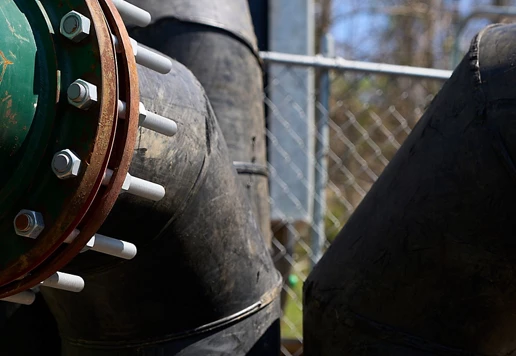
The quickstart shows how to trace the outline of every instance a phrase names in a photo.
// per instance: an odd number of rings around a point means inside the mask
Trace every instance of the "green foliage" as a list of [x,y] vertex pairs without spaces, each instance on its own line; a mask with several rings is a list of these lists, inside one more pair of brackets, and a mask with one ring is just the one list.
[[285,314],[281,321],[281,330],[282,338],[287,339],[297,339],[302,337],[303,323],[303,317],[302,310],[298,307],[302,300],[302,282],[298,282],[293,285],[288,282],[288,287],[291,291],[291,293],[296,297],[288,296],[283,313]]

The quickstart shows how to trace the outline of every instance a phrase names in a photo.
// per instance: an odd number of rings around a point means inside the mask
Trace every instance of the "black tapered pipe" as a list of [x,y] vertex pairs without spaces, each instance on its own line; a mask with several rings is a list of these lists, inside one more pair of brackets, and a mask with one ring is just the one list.
[[130,0],[130,2],[147,10],[152,14],[154,23],[146,28],[133,28],[130,32],[131,36],[140,42],[170,56],[182,63],[191,70],[203,86],[213,107],[229,149],[230,158],[235,162],[243,162],[258,168],[249,170],[239,169],[241,182],[245,188],[265,239],[269,246],[271,242],[270,213],[267,171],[265,121],[263,98],[263,76],[257,52],[257,45],[247,0]]
[[279,346],[279,291],[281,283],[247,200],[230,161],[226,145],[209,102],[200,84],[184,66],[174,61],[172,71],[167,75],[161,75],[144,68],[139,68],[142,101],[147,109],[176,121],[179,127],[177,135],[172,138],[141,128],[130,171],[131,175],[163,185],[166,190],[166,197],[157,203],[123,193],[101,229],[101,234],[129,241],[138,246],[138,254],[134,260],[122,261],[90,252],[77,257],[66,271],[83,276],[86,287],[80,294],[47,289],[42,292],[57,322],[62,340],[63,355],[81,356],[92,355],[258,355],[278,354]]
[[516,204],[516,85],[516,25],[488,27],[474,39],[468,54],[456,69],[393,159],[309,277],[304,287],[304,327],[305,355],[406,355],[410,356],[451,355],[514,355],[516,348],[516,237]]
[[60,351],[60,340],[55,320],[53,316],[42,298],[36,298],[33,304],[29,306],[16,304],[7,302],[0,302],[0,356],[36,356],[45,353],[55,355],[59,355]]

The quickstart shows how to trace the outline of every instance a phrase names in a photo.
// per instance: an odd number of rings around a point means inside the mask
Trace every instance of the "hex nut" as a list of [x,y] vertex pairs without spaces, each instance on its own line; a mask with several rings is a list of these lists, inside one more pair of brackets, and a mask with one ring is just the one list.
[[72,41],[76,43],[80,42],[84,39],[90,34],[91,24],[90,19],[83,15],[75,11],[71,11],[61,18],[60,29],[60,33],[67,38]]
[[93,105],[98,101],[97,87],[90,83],[80,79],[78,79],[71,84],[68,88],[67,92],[68,102],[72,105],[80,109],[85,110],[89,108]]
[[45,227],[43,217],[41,213],[29,210],[23,209],[15,217],[13,222],[16,234],[20,236],[27,237],[35,239],[41,234]]
[[75,177],[79,175],[81,164],[80,158],[76,156],[73,152],[68,149],[55,153],[52,162],[52,169],[55,175],[60,179],[67,179]]

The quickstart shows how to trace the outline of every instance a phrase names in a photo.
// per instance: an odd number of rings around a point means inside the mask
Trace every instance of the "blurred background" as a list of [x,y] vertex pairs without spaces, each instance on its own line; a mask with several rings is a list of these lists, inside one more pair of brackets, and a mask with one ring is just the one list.
[[302,285],[311,269],[331,243],[408,135],[453,69],[465,54],[474,35],[490,23],[508,23],[516,20],[516,0],[431,0],[425,1],[403,0],[272,0],[268,2],[250,0],[255,27],[260,43],[266,83],[264,97],[267,119],[270,195],[273,234],[273,257],[286,282],[283,291],[282,337],[286,340],[282,349],[283,355],[302,355]]

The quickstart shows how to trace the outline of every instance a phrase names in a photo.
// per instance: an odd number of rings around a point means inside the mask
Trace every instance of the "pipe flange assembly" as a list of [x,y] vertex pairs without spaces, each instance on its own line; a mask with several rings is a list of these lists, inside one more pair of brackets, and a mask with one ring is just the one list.
[[35,299],[31,288],[40,286],[75,291],[81,291],[84,283],[80,277],[58,272],[80,252],[89,249],[127,259],[136,256],[136,247],[127,242],[96,234],[121,193],[126,192],[157,201],[164,197],[166,191],[160,185],[133,177],[128,173],[139,125],[169,136],[177,133],[177,125],[174,121],[146,111],[140,102],[137,63],[163,73],[170,71],[172,64],[169,58],[141,46],[129,37],[122,18],[138,19],[141,26],[150,23],[150,14],[123,1],[101,0],[70,0],[65,2],[12,1],[2,7],[9,21],[0,25],[3,36],[0,40],[0,108],[7,117],[0,125],[0,236],[0,300],[29,304]]

